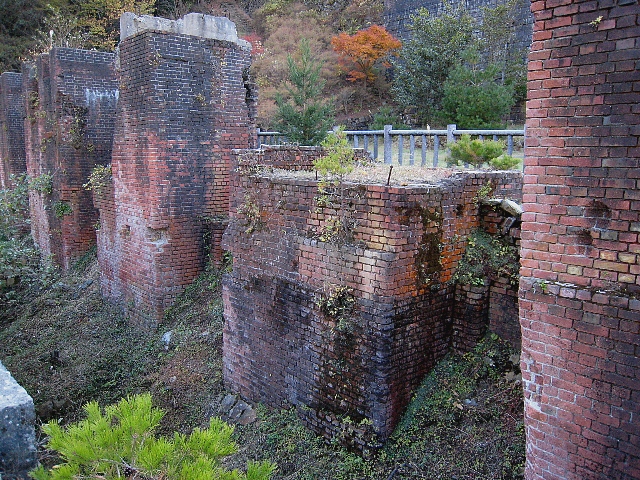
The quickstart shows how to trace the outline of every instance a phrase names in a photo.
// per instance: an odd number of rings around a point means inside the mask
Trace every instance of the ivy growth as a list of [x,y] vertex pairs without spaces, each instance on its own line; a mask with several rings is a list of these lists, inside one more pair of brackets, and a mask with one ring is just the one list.
[[62,201],[54,202],[52,206],[55,216],[60,219],[72,213],[72,206],[67,202]]
[[87,190],[93,191],[98,194],[101,194],[103,190],[110,184],[112,179],[112,175],[111,164],[106,165],[95,165],[85,184],[82,186]]
[[336,324],[335,329],[340,332],[347,333],[352,333],[354,327],[353,322],[349,319],[355,307],[356,301],[352,288],[345,286],[339,286],[329,292],[327,296],[322,296],[316,300],[316,304],[323,314],[336,320]]
[[245,232],[248,235],[260,230],[264,226],[264,222],[262,219],[262,212],[260,207],[257,203],[255,198],[251,194],[247,193],[244,198],[244,202],[238,207],[237,212],[245,217],[245,221],[244,226],[246,227]]

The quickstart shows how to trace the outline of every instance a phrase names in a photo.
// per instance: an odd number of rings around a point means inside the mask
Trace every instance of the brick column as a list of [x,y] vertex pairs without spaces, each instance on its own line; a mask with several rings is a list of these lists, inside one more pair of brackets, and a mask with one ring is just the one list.
[[535,20],[534,34],[529,66],[524,201],[521,261],[520,309],[527,444],[526,479],[593,479],[640,478],[640,362],[640,247],[637,236],[640,231],[640,85],[640,8],[635,0],[576,2],[565,0],[533,1]]
[[110,162],[115,110],[118,94],[113,67],[114,54],[108,53],[55,47],[49,54],[40,55],[33,64],[23,65],[23,88],[26,108],[25,135],[27,172],[34,178],[45,174],[51,176],[51,191],[34,191],[30,193],[30,203],[33,237],[45,255],[51,255],[54,262],[67,269],[97,241],[94,228],[98,215],[92,203],[91,193],[83,187],[95,165],[106,165]]
[[212,251],[219,256],[220,229],[224,227],[228,213],[230,153],[232,149],[250,147],[255,138],[255,98],[248,74],[250,59],[248,45],[237,39],[234,25],[226,19],[193,14],[174,22],[152,17],[136,17],[126,13],[122,18],[119,69],[120,96],[112,160],[113,192],[104,192],[116,202],[101,198],[101,224],[98,255],[101,266],[103,293],[123,302],[132,317],[141,323],[155,324],[185,286],[191,283],[205,267],[207,238],[213,237]]
[[11,175],[17,175],[26,172],[24,132],[24,120],[25,114],[24,97],[22,93],[22,75],[18,73],[5,72],[0,75],[0,188],[7,188],[11,186],[9,179]]

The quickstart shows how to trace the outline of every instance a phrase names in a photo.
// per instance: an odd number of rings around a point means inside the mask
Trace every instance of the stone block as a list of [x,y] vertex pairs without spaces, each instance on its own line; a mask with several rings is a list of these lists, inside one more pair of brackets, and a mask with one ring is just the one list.
[[25,475],[27,471],[35,467],[37,463],[34,425],[35,421],[35,413],[33,401],[24,388],[19,385],[4,366],[0,362],[0,474],[9,477],[16,477],[20,478]]

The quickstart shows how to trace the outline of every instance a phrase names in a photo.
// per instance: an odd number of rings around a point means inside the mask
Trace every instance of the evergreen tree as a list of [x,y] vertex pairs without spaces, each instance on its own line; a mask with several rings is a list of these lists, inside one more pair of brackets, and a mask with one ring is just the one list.
[[491,64],[482,69],[478,52],[472,49],[465,53],[463,62],[452,69],[443,86],[442,106],[438,116],[444,123],[454,123],[460,128],[466,129],[481,128],[501,128],[505,126],[503,120],[508,114],[514,103],[514,90],[512,86],[501,82],[500,77],[500,66]]
[[299,51],[299,60],[295,61],[290,54],[287,58],[290,85],[286,87],[287,101],[281,93],[276,96],[276,102],[278,109],[276,116],[276,128],[285,135],[290,142],[306,145],[317,145],[325,138],[333,123],[333,109],[331,105],[320,100],[324,84],[320,77],[321,64],[312,57],[308,41],[304,39],[300,42]]
[[431,17],[426,8],[420,9],[414,18],[411,26],[412,36],[403,46],[398,60],[394,61],[395,67],[394,85],[392,91],[401,105],[418,107],[418,111],[422,121],[426,123],[431,119],[434,113],[440,109],[444,84],[451,70],[455,65],[462,51],[468,48],[473,41],[474,20],[462,6],[454,8],[445,3],[445,10],[438,17]]

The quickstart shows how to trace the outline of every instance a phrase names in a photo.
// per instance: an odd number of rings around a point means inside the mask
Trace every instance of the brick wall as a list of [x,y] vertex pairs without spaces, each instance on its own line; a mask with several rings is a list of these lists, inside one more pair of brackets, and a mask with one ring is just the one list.
[[638,142],[640,119],[640,10],[635,0],[578,1],[532,1],[535,23],[529,67],[526,150],[520,298],[520,315],[522,327],[522,367],[525,396],[527,444],[527,479],[589,479],[640,478],[640,441],[638,413],[640,409],[640,262],[640,146]]
[[95,165],[106,165],[110,162],[115,110],[118,94],[113,68],[114,54],[63,48],[54,48],[47,54],[40,55],[35,62],[23,65],[23,88],[26,108],[25,135],[27,169],[30,176],[50,175],[52,179],[52,193],[33,191],[30,195],[33,238],[46,255],[51,255],[54,262],[67,269],[96,242],[94,226],[99,216],[92,203],[91,193],[83,187]]
[[101,220],[98,240],[103,292],[124,304],[133,318],[142,323],[155,323],[183,289],[202,271],[206,261],[206,238],[210,236],[214,256],[220,257],[219,241],[227,219],[229,191],[230,149],[251,147],[256,138],[254,123],[255,111],[255,92],[247,72],[250,64],[250,54],[238,43],[164,31],[144,30],[121,40],[119,58],[119,99],[112,160],[113,192],[106,191],[99,200]]
[[[331,203],[320,207],[317,202],[318,189],[316,180],[257,173],[255,168],[241,169],[232,175],[233,183],[229,225],[223,237],[223,247],[233,254],[233,270],[223,281],[225,320],[223,359],[226,386],[255,401],[278,407],[287,402],[300,407],[300,415],[310,426],[330,437],[350,428],[341,421],[346,415],[357,423],[365,418],[373,421],[373,431],[362,431],[352,439],[360,448],[388,437],[408,402],[413,388],[418,385],[427,371],[450,349],[452,334],[453,286],[448,283],[464,250],[465,237],[480,224],[477,205],[473,201],[478,189],[490,180],[497,186],[497,191],[517,199],[520,194],[521,174],[481,173],[457,174],[434,185],[406,186],[348,185],[350,218],[353,222],[353,242],[321,241],[337,214]],[[322,300],[336,303],[333,314]],[[464,325],[460,327],[459,337],[465,337]]]
[[7,188],[11,186],[9,179],[11,175],[17,175],[26,172],[24,133],[24,119],[25,115],[24,98],[22,91],[22,75],[18,73],[5,72],[0,75],[0,188]]

